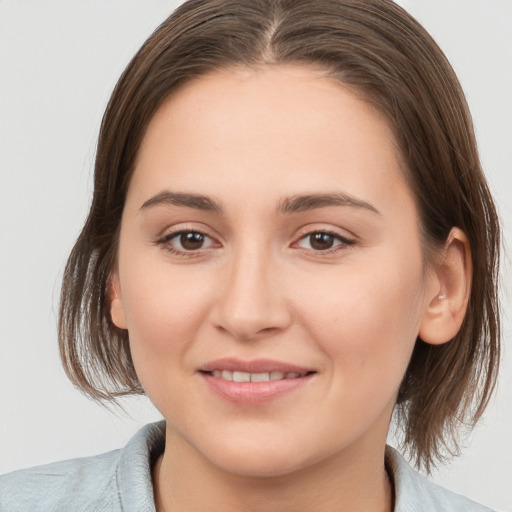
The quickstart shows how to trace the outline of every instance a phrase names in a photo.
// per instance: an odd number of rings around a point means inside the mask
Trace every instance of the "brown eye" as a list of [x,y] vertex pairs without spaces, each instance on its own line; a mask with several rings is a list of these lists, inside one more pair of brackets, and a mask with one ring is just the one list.
[[190,251],[201,249],[205,241],[205,237],[202,233],[190,231],[191,232],[184,232],[179,235],[179,241],[183,249]]
[[314,233],[309,235],[309,242],[312,249],[321,251],[329,249],[333,247],[335,241],[335,237],[328,233]]
[[317,252],[325,252],[334,249],[342,249],[355,243],[355,241],[341,236],[334,233],[318,231],[316,232],[311,232],[300,239],[297,245],[302,248]]
[[189,230],[190,231],[181,231],[170,234],[162,238],[159,242],[162,245],[171,252],[180,254],[197,252],[206,249],[213,247],[215,243],[209,236],[201,232]]

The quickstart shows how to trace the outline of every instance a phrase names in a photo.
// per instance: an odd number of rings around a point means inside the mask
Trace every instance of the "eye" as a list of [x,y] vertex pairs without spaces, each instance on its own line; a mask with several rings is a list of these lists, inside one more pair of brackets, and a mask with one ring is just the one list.
[[333,233],[321,231],[309,233],[300,239],[297,244],[300,248],[309,249],[315,251],[328,251],[339,246],[353,245],[354,241]]
[[202,249],[206,249],[214,245],[214,241],[207,235],[198,231],[187,230],[189,231],[182,231],[166,235],[160,242],[173,252],[180,252],[178,253],[198,251]]

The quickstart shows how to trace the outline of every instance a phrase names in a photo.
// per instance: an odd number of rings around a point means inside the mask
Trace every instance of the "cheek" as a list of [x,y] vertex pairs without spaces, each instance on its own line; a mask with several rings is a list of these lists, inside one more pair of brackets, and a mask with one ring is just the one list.
[[[307,293],[302,292],[301,315],[308,330],[336,366],[344,369],[340,375],[347,379],[358,377],[362,372],[389,377],[394,380],[400,380],[409,360],[418,332],[422,315],[422,299],[423,279],[420,264],[413,265],[404,261],[390,265],[381,257],[380,264],[366,265],[350,265],[336,270],[322,279],[323,286],[319,286],[318,276],[314,277],[317,284],[310,286]],[[358,378],[359,383],[365,380]]]
[[136,368],[152,361],[158,362],[166,355],[174,356],[168,360],[171,364],[176,356],[187,348],[201,326],[201,322],[207,311],[209,301],[208,294],[204,292],[209,288],[207,275],[197,275],[192,281],[186,270],[178,266],[172,267],[165,261],[155,263],[155,259],[145,262],[143,257],[138,258],[133,253],[130,259],[120,266],[123,302],[125,307],[131,349]]
[[125,275],[135,276],[124,286],[123,294],[127,315],[131,355],[138,378],[148,397],[165,418],[171,421],[175,414],[180,415],[187,408],[187,401],[183,402],[183,397],[186,393],[168,393],[164,390],[179,390],[182,382],[194,372],[193,364],[187,363],[188,355],[202,325],[202,321],[208,308],[206,295],[196,280],[193,284],[183,272],[171,272],[167,265],[164,272],[153,265],[151,269],[142,275],[132,272]]

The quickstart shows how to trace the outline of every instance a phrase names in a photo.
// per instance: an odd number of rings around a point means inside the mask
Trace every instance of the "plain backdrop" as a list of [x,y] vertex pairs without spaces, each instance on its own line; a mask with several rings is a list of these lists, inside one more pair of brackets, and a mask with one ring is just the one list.
[[[141,425],[160,417],[144,397],[125,401],[126,414],[114,414],[85,398],[68,383],[59,362],[56,334],[56,316],[60,279],[65,260],[84,219],[91,193],[95,142],[103,110],[119,74],[143,41],[179,2],[167,0],[0,0],[0,431],[0,473],[56,460],[99,453],[122,446]],[[432,475],[434,481],[502,511],[512,511],[512,332],[510,320],[510,270],[512,206],[512,0],[402,0],[402,4],[427,27],[453,63],[466,92],[473,113],[483,162],[498,203],[505,231],[504,310],[504,357],[498,392],[481,423],[469,439],[461,457]]]

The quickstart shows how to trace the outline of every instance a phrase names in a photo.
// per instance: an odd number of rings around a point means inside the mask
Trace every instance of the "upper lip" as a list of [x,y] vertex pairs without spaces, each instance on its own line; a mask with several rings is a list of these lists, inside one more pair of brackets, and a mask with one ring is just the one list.
[[268,359],[242,360],[235,358],[223,358],[208,362],[198,368],[198,371],[207,372],[212,372],[216,370],[238,371],[252,373],[268,373],[272,372],[295,373],[303,375],[314,371],[313,369],[285,362]]

